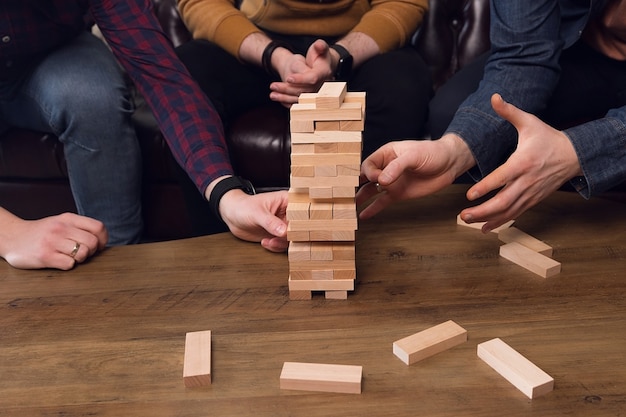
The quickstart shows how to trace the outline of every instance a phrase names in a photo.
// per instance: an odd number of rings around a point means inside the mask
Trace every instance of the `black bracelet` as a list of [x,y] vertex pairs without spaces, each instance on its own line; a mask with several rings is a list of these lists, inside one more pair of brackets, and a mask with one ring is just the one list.
[[238,176],[231,176],[221,180],[216,184],[211,192],[209,199],[209,206],[211,210],[218,219],[223,221],[219,211],[219,203],[224,194],[229,191],[235,189],[241,189],[247,194],[252,195],[256,194],[255,188],[250,181]]
[[265,48],[262,55],[261,63],[263,68],[268,75],[280,78],[280,74],[272,67],[271,60],[272,55],[277,48],[281,47],[292,51],[289,45],[283,42],[279,41],[272,40]]

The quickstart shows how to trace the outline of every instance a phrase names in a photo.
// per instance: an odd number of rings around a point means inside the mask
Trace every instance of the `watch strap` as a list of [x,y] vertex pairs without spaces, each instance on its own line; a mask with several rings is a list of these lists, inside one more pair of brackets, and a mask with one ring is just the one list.
[[252,195],[256,194],[256,190],[250,181],[239,176],[231,176],[221,180],[216,184],[211,192],[209,200],[209,207],[214,214],[219,220],[223,220],[219,212],[219,203],[226,192],[235,189],[241,189],[247,194]]

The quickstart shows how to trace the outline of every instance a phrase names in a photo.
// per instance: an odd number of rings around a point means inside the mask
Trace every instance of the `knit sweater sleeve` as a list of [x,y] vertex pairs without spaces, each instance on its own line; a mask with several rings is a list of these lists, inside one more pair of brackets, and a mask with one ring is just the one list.
[[410,39],[410,37],[421,24],[425,13],[428,9],[428,0],[371,0],[371,10],[364,14],[361,20],[352,30],[352,32],[361,32],[371,37],[377,44],[382,52],[386,52],[404,46]]

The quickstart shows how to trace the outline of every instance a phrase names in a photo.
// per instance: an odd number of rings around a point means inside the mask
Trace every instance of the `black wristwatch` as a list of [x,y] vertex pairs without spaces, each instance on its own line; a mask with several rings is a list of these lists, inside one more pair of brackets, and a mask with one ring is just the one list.
[[209,200],[209,205],[216,217],[220,220],[223,220],[219,212],[219,203],[224,194],[229,191],[235,189],[241,189],[247,194],[252,195],[256,194],[254,187],[250,181],[238,176],[232,176],[223,179],[217,183],[211,192]]
[[353,58],[347,49],[342,46],[337,44],[334,44],[329,47],[333,49],[339,54],[339,60],[334,74],[335,80],[340,81],[347,81],[350,77],[352,72],[353,62]]

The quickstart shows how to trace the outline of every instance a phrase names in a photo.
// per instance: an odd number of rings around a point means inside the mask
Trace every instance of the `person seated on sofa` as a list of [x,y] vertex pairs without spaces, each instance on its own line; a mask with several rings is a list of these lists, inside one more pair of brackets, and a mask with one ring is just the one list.
[[[0,110],[0,124],[55,133],[63,144],[69,177],[79,214],[68,213],[33,221],[25,221],[0,207],[0,256],[15,268],[54,268],[66,270],[85,260],[107,245],[120,245],[138,242],[141,235],[141,168],[140,151],[130,119],[133,108],[118,61],[128,73],[151,107],[176,159],[226,223],[233,234],[242,239],[260,242],[267,250],[282,251],[286,248],[286,191],[252,196],[246,182],[233,176],[219,116],[178,58],[151,10],[153,4],[147,0],[8,0],[0,3]],[[89,32],[86,15],[97,24],[113,52]]]
[[428,7],[428,0],[330,0],[322,1],[298,0],[177,0],[181,17],[195,39],[176,48],[179,56],[216,107],[226,126],[246,110],[271,103],[279,103],[287,107],[296,102],[300,93],[317,91],[323,82],[331,80],[347,81],[348,91],[363,91],[367,93],[365,125],[363,136],[363,156],[367,155],[392,138],[416,137],[423,134],[432,87],[429,70],[419,54],[410,44],[410,38],[419,26]]
[[[486,222],[482,229],[486,232],[516,218],[568,182],[586,199],[626,181],[626,0],[603,1],[545,0],[523,3],[512,0],[491,1],[491,52],[483,71],[473,71],[483,76],[477,89],[459,107],[443,136],[439,140],[394,142],[383,146],[362,164],[363,181],[370,181],[359,190],[356,201],[361,204],[374,197],[373,202],[360,213],[362,219],[370,218],[394,201],[424,196],[444,188],[466,171],[480,181],[467,190],[467,197],[471,202],[497,190],[496,194],[481,204],[463,210],[460,215],[465,222]],[[559,126],[570,125],[560,130],[551,126],[547,121]]]

